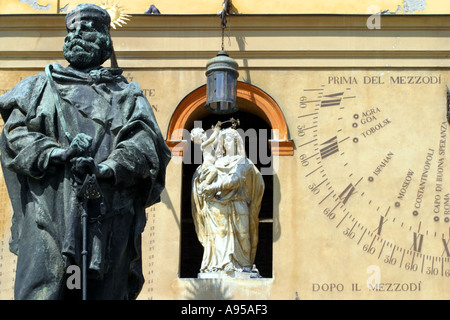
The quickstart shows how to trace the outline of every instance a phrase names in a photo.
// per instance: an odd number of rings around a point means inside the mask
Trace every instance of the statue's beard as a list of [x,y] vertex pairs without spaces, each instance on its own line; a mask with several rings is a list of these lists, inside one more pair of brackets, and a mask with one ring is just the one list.
[[80,69],[85,69],[99,66],[111,56],[112,52],[112,43],[109,37],[101,34],[97,34],[93,41],[88,41],[72,35],[73,34],[68,34],[63,48],[64,58],[74,67]]

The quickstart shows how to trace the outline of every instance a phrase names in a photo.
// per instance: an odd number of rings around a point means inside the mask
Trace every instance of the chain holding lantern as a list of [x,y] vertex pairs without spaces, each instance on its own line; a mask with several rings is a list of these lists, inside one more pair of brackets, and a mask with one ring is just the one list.
[[223,3],[223,9],[220,14],[221,19],[222,37],[222,47],[215,58],[208,61],[206,73],[207,79],[207,99],[205,107],[209,112],[217,114],[229,114],[237,111],[238,107],[236,99],[237,95],[237,90],[238,66],[237,62],[230,58],[224,47],[224,32],[227,22],[227,17],[230,13],[232,5],[230,0],[225,0]]

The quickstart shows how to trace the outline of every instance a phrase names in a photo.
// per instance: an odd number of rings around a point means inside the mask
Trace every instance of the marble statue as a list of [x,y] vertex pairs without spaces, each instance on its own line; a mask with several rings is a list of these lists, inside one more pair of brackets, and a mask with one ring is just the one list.
[[[146,223],[145,208],[159,201],[165,182],[166,167],[171,156],[149,103],[136,82],[128,82],[121,74],[123,70],[116,68],[105,68],[100,65],[112,56],[112,41],[109,33],[110,17],[104,9],[92,4],[82,4],[66,15],[67,34],[63,48],[64,56],[69,63],[67,67],[54,63],[46,67],[46,71],[22,80],[18,85],[0,97],[0,111],[5,124],[0,140],[2,168],[14,211],[11,232],[10,250],[18,256],[14,292],[15,299],[81,299],[79,290],[67,286],[68,268],[81,265],[86,257],[87,299],[136,299],[144,282],[141,257],[141,234]],[[97,196],[80,198],[88,176]],[[87,213],[87,223],[82,225],[82,216]],[[82,231],[86,226],[87,236],[82,240]],[[85,240],[86,248],[81,247]]]
[[202,128],[196,127],[191,132],[191,138],[194,143],[199,144],[203,155],[202,169],[200,173],[201,175],[199,178],[200,184],[199,182],[198,188],[199,192],[203,192],[204,188],[208,185],[215,181],[217,177],[217,171],[214,165],[216,161],[215,152],[216,147],[217,149],[218,136],[220,132],[221,122],[217,122],[219,123],[213,128],[213,132],[208,139],[205,132]]
[[246,156],[243,141],[237,130],[233,127],[222,129],[220,121],[213,129],[212,135],[208,139],[201,128],[194,128],[191,134],[193,141],[200,144],[204,155],[204,161],[197,169],[194,175],[192,185],[192,214],[198,238],[204,249],[199,276],[211,275],[220,273],[232,276],[241,273],[251,274],[256,269],[254,263],[258,241],[258,219],[264,188],[264,183],[261,174],[253,163]]

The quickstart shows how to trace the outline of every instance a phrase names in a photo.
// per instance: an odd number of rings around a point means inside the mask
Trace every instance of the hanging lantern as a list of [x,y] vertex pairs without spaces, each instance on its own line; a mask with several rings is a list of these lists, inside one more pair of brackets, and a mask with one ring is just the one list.
[[238,64],[231,58],[229,56],[226,51],[222,50],[212,59],[207,64],[207,68],[206,72],[207,80],[207,99],[205,107],[208,111],[218,114],[229,114],[237,111],[238,109],[236,98],[238,71]]
[[237,93],[238,64],[230,57],[224,48],[224,34],[227,22],[227,16],[229,16],[232,6],[231,0],[223,0],[223,9],[220,13],[222,33],[222,47],[217,56],[210,60],[207,64],[206,77],[207,75],[207,99],[205,107],[209,112],[220,114],[227,114],[235,112],[238,110],[236,99]]

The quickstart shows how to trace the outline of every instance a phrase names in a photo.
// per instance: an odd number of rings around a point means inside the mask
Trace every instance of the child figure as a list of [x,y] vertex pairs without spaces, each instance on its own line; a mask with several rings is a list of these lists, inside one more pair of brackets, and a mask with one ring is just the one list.
[[216,179],[218,174],[215,165],[216,160],[215,151],[218,142],[218,138],[221,128],[221,124],[220,120],[216,125],[212,127],[213,132],[208,139],[205,132],[202,128],[196,128],[192,129],[191,134],[191,140],[195,143],[200,145],[201,150],[203,154],[203,162],[199,171],[199,176],[198,178],[200,182],[198,191],[202,193],[206,186],[212,184]]

